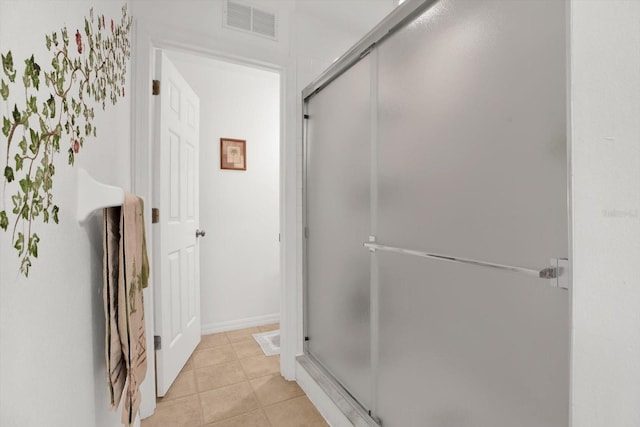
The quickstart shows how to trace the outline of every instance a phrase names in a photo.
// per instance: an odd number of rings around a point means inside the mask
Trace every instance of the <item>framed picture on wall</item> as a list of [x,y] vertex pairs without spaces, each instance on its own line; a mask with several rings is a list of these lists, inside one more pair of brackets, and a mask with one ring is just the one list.
[[220,138],[220,165],[221,169],[236,170],[246,170],[246,140],[233,139],[227,138]]

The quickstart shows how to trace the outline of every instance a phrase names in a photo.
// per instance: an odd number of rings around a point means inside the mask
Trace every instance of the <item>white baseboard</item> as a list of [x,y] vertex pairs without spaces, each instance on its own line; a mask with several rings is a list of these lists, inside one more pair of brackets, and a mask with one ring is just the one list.
[[209,334],[229,331],[251,327],[260,326],[280,322],[280,313],[276,313],[268,315],[222,322],[205,324],[201,325],[201,334]]

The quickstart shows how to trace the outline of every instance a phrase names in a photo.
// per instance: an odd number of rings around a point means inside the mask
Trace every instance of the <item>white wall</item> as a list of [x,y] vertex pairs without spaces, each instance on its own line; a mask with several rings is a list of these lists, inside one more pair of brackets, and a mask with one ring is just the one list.
[[574,270],[573,309],[573,409],[573,427],[628,427],[640,425],[640,134],[640,1],[593,1],[571,0],[571,72],[573,196],[573,248]]
[[[201,314],[203,333],[213,332],[279,321],[280,281],[279,216],[280,74],[273,72],[214,60],[193,55],[171,53],[170,58],[200,98],[200,227],[208,233],[200,242],[201,276]],[[221,137],[246,140],[247,171],[220,170],[220,141]]]
[[[66,164],[67,141],[63,140],[60,154],[56,158],[55,198],[60,206],[60,224],[38,225],[37,231],[42,239],[38,257],[27,281],[18,275],[18,259],[10,244],[10,233],[0,232],[0,426],[119,426],[120,413],[109,412],[104,355],[104,319],[102,295],[102,247],[100,215],[95,215],[82,225],[76,219],[76,175],[78,166],[85,168],[100,181],[129,189],[130,99],[129,95],[104,112],[97,107],[95,124],[98,130],[98,138],[88,140],[78,156],[74,169]],[[120,8],[126,1],[102,1],[0,0],[0,51],[13,51],[16,66],[21,69],[25,58],[33,53],[45,69],[50,68],[50,57],[44,45],[44,34],[67,25],[71,33],[83,28],[85,16],[93,5],[96,12],[117,19],[121,16]],[[0,187],[0,205],[6,208],[15,187]],[[6,115],[8,105],[0,100],[0,110]],[[3,155],[0,164],[3,170],[5,165]],[[129,83],[125,91],[131,93]]]

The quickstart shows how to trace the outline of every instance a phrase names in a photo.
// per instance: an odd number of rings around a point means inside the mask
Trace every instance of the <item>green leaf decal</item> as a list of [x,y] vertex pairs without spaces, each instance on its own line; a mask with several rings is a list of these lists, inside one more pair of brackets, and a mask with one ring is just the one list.
[[19,195],[21,194],[17,194],[12,196],[13,210],[13,214],[17,215],[20,213],[22,205],[22,197]]
[[7,181],[7,182],[11,182],[15,179],[13,170],[10,166],[6,166],[4,170],[4,176]]
[[15,82],[16,72],[14,68],[12,54],[9,50],[6,55],[1,55],[3,70],[5,74],[9,79],[11,83]]
[[39,65],[35,61],[33,54],[27,61],[26,70],[30,71],[29,72],[29,76],[34,87],[38,90],[39,86],[40,79],[39,78],[41,69]]
[[22,117],[21,116],[20,112],[17,107],[17,103],[15,106],[14,104],[14,109],[12,113],[13,118],[16,123],[20,122]]
[[38,257],[38,244],[40,240],[40,239],[37,234],[32,234],[34,235],[30,238],[29,247],[29,253],[36,258]]
[[21,150],[23,155],[26,155],[27,153],[27,141],[25,137],[23,136],[19,144],[18,145]]
[[18,154],[16,154],[14,158],[16,165],[15,169],[16,171],[20,171],[23,167],[23,163],[24,163],[22,156],[21,156]]
[[8,136],[11,130],[11,122],[5,117],[3,117],[3,126],[2,131],[5,137],[9,137]]
[[52,211],[53,217],[54,222],[57,224],[59,223],[59,208],[58,206],[54,206]]
[[37,103],[37,99],[35,96],[31,96],[29,99],[29,101],[28,105],[32,112],[37,113],[38,111]]
[[55,100],[53,97],[53,95],[51,95],[49,99],[47,101],[47,105],[49,109],[50,113],[50,118],[55,118],[56,112],[56,107]]
[[14,248],[19,251],[19,255],[21,256],[24,250],[24,237],[23,233],[18,233],[18,236],[16,241],[14,245]]
[[[30,54],[16,63],[22,68],[17,71],[12,51],[0,52],[2,67],[0,74],[0,96],[3,101],[11,101],[15,106],[5,108],[2,120],[2,132],[7,161],[4,165],[4,183],[18,182],[15,186],[4,186],[16,192],[11,195],[13,210],[0,211],[0,229],[6,232],[11,223],[13,231],[12,242],[20,257],[20,271],[27,277],[34,259],[38,259],[40,238],[37,232],[37,221],[59,223],[60,207],[54,204],[54,178],[56,170],[54,163],[62,144],[68,151],[67,161],[71,166],[87,141],[96,136],[95,107],[115,104],[124,94],[131,48],[129,37],[132,21],[124,4],[122,14],[116,23],[100,14],[94,16],[92,8],[84,21],[84,28],[75,26],[70,30],[65,27],[45,35],[43,42],[48,51],[42,59]],[[48,89],[41,91],[41,84]],[[14,101],[10,95],[18,95]],[[20,71],[20,79],[16,78]]]
[[7,230],[9,223],[9,221],[6,213],[3,209],[3,211],[0,211],[0,228],[1,228],[5,231]]
[[25,256],[22,260],[20,270],[24,275],[28,278],[29,273],[31,265],[32,265],[29,257]]
[[32,188],[32,183],[29,177],[27,175],[27,177],[19,181],[19,184],[21,188],[24,193],[28,193]]
[[0,83],[0,94],[5,101],[6,101],[10,93],[9,88],[3,78]]

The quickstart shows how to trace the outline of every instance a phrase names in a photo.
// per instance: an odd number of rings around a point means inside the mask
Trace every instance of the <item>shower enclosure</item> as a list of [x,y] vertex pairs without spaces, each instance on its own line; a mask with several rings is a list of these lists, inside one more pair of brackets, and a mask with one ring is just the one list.
[[452,0],[430,1],[408,0],[304,92],[305,188],[305,353],[366,416],[367,424],[394,427],[567,427],[569,422],[569,250],[567,190],[566,2],[559,0]]

